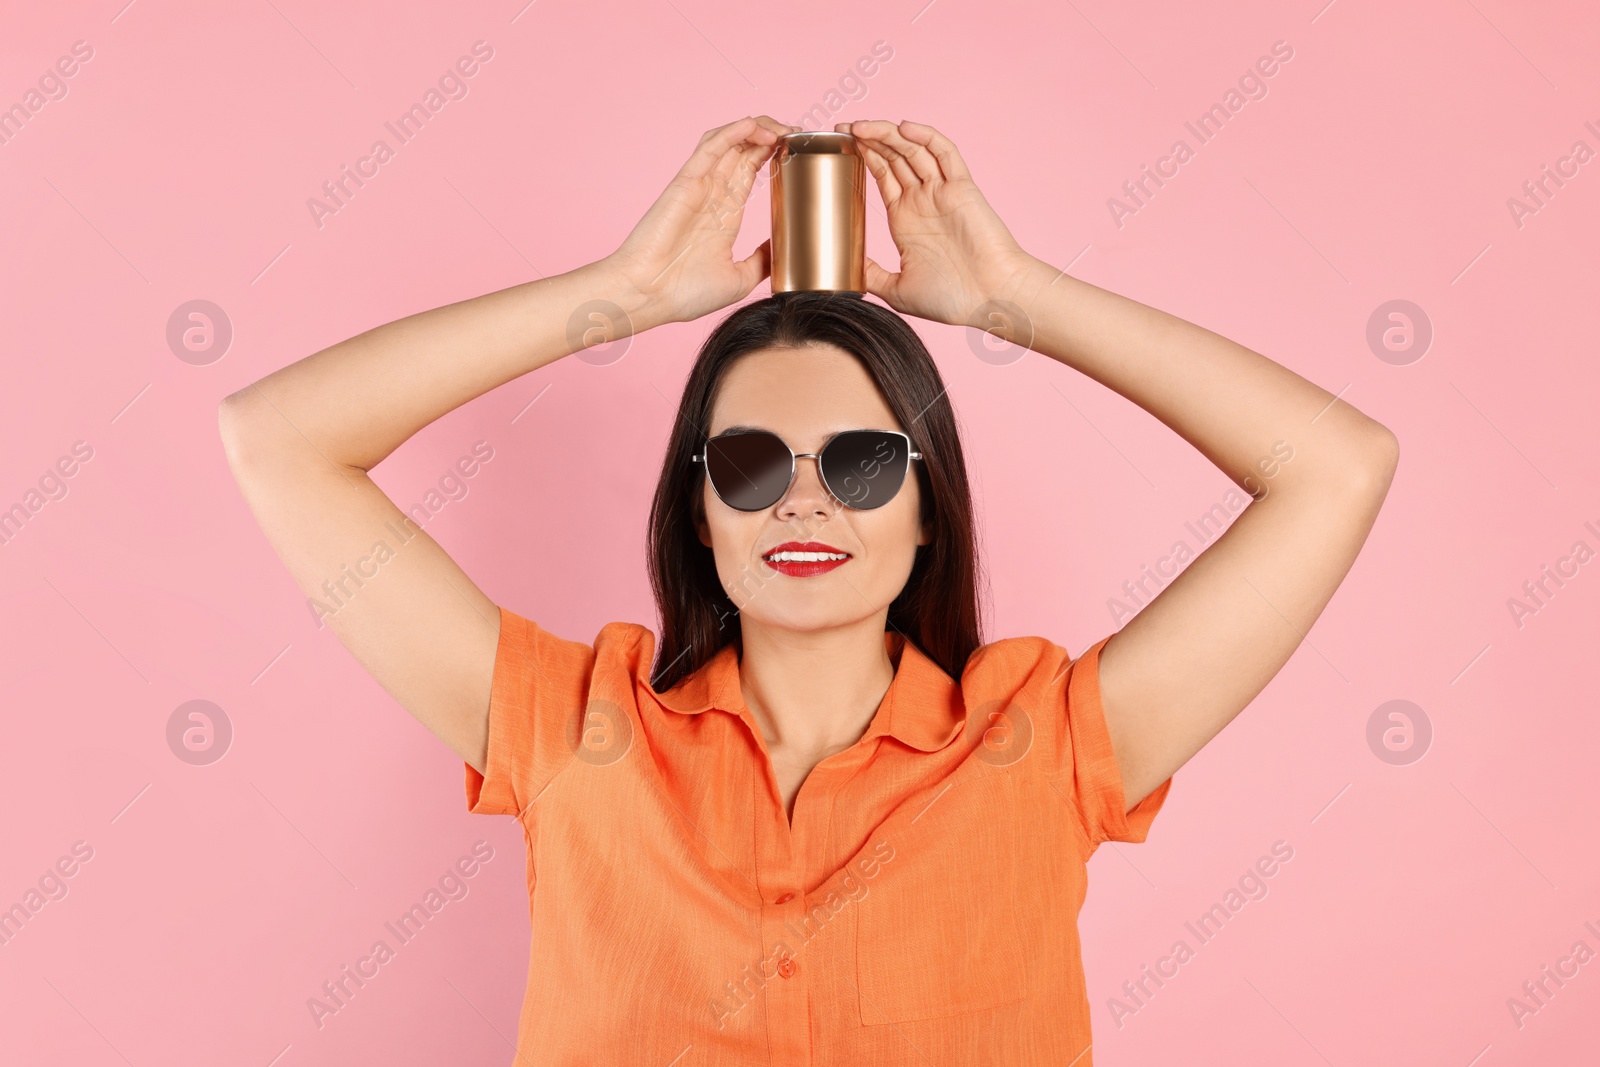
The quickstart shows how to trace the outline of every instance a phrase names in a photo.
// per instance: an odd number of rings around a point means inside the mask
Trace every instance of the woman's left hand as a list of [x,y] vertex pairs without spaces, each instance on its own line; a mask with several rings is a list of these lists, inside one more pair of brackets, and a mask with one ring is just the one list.
[[868,256],[866,263],[866,288],[899,312],[953,325],[971,325],[985,302],[1006,298],[1039,262],[1023,250],[980,192],[953,143],[933,127],[909,121],[864,120],[837,124],[834,130],[852,134],[863,148],[866,165],[877,180],[900,259],[900,273],[889,273]]

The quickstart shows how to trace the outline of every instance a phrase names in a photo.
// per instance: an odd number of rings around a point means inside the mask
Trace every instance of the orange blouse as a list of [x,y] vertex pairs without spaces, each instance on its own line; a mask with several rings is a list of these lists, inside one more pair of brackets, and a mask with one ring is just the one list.
[[664,695],[648,685],[656,638],[639,623],[609,622],[590,645],[562,638],[501,607],[485,776],[466,766],[466,795],[472,813],[515,815],[527,834],[532,952],[518,1039],[518,1064],[861,1066],[928,1063],[1092,1065],[1089,1011],[1076,924],[1086,889],[1086,861],[1103,840],[1141,842],[1170,789],[1170,778],[1128,813],[1097,689],[1099,641],[1076,659],[1043,637],[1009,638],[977,649],[958,683],[898,632],[884,635],[897,673],[863,738],[813,768],[797,793],[792,826],[784,811],[761,732],[741,697],[737,652],[731,645]]

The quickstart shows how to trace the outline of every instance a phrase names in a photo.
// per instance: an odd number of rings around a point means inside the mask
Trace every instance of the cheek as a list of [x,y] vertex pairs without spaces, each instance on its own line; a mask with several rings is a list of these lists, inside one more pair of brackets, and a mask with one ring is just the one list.
[[899,516],[899,528],[909,543],[909,549],[914,550],[920,538],[924,503],[920,485],[915,477],[908,476],[902,493],[892,504],[900,505]]
[[763,515],[759,513],[748,516],[731,510],[718,502],[705,504],[705,534],[710,538],[710,545],[719,570],[726,580],[730,571],[739,569],[747,564],[760,530]]
[[908,569],[915,555],[920,532],[918,503],[914,493],[904,494],[878,511],[858,519],[857,529],[870,554],[886,564],[904,563]]
[[709,484],[703,484],[700,502],[700,536],[702,543],[711,548],[720,565],[725,560],[734,558],[747,538],[745,515],[727,507],[715,495]]
[[710,525],[710,517],[711,511],[708,498],[709,488],[707,487],[701,493],[697,507],[693,508],[695,525],[698,536],[702,544],[710,547],[714,542]]

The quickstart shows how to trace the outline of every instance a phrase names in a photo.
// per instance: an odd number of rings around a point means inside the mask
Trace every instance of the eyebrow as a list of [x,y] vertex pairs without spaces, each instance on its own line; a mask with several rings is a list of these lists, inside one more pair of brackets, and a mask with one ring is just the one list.
[[[726,427],[717,434],[710,436],[719,436],[723,434],[751,432],[763,432],[772,433],[777,436],[783,436],[768,427],[748,424],[736,424]],[[832,431],[830,435],[857,430],[872,430],[887,429],[882,427],[871,427],[852,426]]]

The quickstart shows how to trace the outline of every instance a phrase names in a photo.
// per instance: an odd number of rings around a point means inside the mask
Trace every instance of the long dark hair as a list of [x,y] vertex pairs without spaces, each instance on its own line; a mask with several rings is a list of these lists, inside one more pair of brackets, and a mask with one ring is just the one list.
[[735,358],[754,350],[828,343],[850,353],[864,365],[924,460],[912,463],[920,488],[923,521],[931,524],[932,542],[919,548],[907,582],[888,609],[887,626],[901,632],[953,678],[959,680],[969,655],[981,645],[977,541],[968,479],[958,429],[942,378],[921,339],[900,315],[851,293],[786,292],[752,302],[729,314],[704,341],[685,386],[650,512],[647,562],[661,627],[651,686],[663,693],[708,662],[722,647],[740,641],[737,608],[718,579],[712,550],[699,541],[696,522],[703,516],[704,466],[692,461],[708,430],[717,384]]

